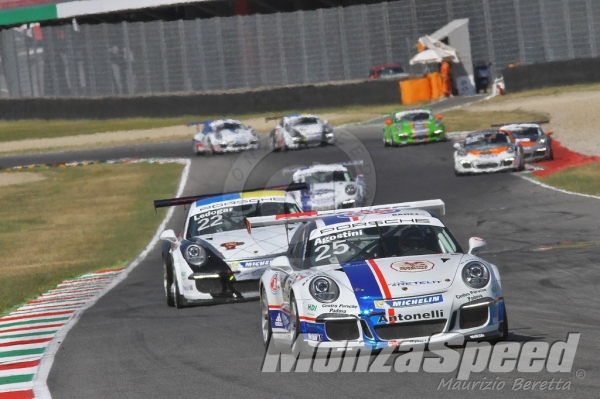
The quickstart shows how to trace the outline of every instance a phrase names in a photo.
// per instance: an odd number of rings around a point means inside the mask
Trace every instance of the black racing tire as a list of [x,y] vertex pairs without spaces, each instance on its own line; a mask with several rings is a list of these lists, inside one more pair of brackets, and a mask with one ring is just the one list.
[[297,345],[301,345],[300,352],[302,352],[304,342],[301,334],[300,333],[300,322],[298,313],[297,309],[297,305],[293,293],[290,297],[290,346],[293,352],[295,351]]
[[183,296],[181,294],[175,277],[176,275],[174,268],[173,269],[172,276],[173,278],[171,288],[172,286],[171,291],[173,298],[174,304],[177,309],[181,309],[185,307],[185,300]]
[[385,147],[390,147],[390,143],[385,139],[385,136],[383,140],[384,146]]
[[166,261],[163,261],[164,286],[164,290],[166,299],[167,306],[171,307],[175,306],[174,296],[172,294],[171,288],[173,281],[172,273],[169,272],[173,270],[166,264]]
[[524,158],[521,156],[517,170],[519,172],[524,171],[525,169],[525,165]]
[[266,349],[268,349],[270,342],[272,338],[272,327],[271,325],[267,298],[266,293],[264,285],[261,290],[260,302],[261,304],[261,328],[263,343]]
[[550,142],[550,148],[548,156],[548,160],[552,160],[554,159],[553,150]]

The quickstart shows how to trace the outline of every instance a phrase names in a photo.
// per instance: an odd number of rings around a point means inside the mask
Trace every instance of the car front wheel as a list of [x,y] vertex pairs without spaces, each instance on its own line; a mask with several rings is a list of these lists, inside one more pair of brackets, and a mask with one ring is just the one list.
[[166,263],[167,262],[163,262],[164,268],[163,266],[164,280],[164,289],[166,300],[167,305],[170,307],[174,307],[175,305],[174,298],[173,296],[171,286],[172,288],[173,280],[172,275],[169,275],[169,269]]
[[264,287],[263,287],[261,291],[261,327],[262,331],[263,343],[266,347],[268,347],[272,334],[272,329],[271,325],[269,312],[268,301]]
[[174,304],[177,309],[180,309],[185,307],[185,303],[184,299],[179,290],[178,283],[177,285],[176,273],[173,267],[172,278],[171,287],[170,291],[173,298]]

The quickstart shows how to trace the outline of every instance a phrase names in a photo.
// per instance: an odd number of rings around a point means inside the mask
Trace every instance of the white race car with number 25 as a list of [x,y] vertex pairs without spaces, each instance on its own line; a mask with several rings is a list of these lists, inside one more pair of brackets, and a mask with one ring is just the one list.
[[435,212],[443,214],[445,207],[441,199],[370,207],[248,219],[249,227],[302,221],[307,223],[293,234],[287,255],[274,259],[260,280],[262,337],[266,346],[272,339],[278,347],[295,348],[300,342],[302,350],[325,347],[343,350],[438,344],[451,341],[460,344],[465,340],[502,340],[508,336],[508,323],[499,272],[496,266],[475,255],[486,246],[485,240],[474,237],[469,240],[469,249],[466,254]]

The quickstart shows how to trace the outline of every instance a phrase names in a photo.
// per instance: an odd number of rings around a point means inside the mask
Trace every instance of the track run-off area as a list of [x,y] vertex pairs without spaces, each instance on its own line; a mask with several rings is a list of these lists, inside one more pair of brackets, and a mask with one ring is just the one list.
[[[240,186],[250,188],[289,182],[281,173],[283,167],[363,159],[362,171],[372,192],[370,198],[373,205],[440,198],[446,203],[446,215],[442,218],[465,249],[470,236],[484,237],[489,246],[480,256],[499,267],[510,324],[508,340],[522,343],[532,341],[565,341],[569,333],[581,333],[573,366],[570,373],[522,372],[493,373],[486,370],[470,375],[472,381],[505,381],[501,390],[449,389],[440,382],[456,377],[456,373],[397,373],[392,366],[391,372],[306,372],[262,372],[264,349],[261,340],[259,302],[175,309],[167,307],[164,297],[160,245],[155,245],[139,263],[128,271],[128,276],[81,313],[55,348],[52,359],[42,359],[42,372],[36,381],[36,397],[68,398],[222,398],[337,397],[478,398],[483,394],[492,398],[520,397],[595,398],[600,387],[599,368],[595,359],[600,343],[596,330],[600,322],[598,291],[600,253],[593,243],[600,241],[600,228],[597,221],[600,199],[568,194],[537,185],[512,173],[457,177],[453,174],[452,143],[448,142],[397,148],[384,148],[380,125],[337,128],[338,146],[276,153],[259,150],[255,155],[243,154],[192,158],[181,196],[216,193]],[[165,144],[1,158],[0,166],[128,157],[192,157],[191,141]],[[569,391],[544,388],[526,389],[514,383],[520,381],[570,381]],[[181,230],[185,211],[177,207],[166,227]]]

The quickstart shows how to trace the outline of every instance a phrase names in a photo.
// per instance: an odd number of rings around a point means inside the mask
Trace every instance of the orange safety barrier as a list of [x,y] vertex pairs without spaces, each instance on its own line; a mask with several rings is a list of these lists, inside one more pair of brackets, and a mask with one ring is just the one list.
[[428,77],[430,81],[431,91],[431,99],[435,100],[436,99],[440,98],[444,95],[442,85],[442,79],[440,73],[435,72],[437,73],[430,73],[426,76]]
[[431,92],[431,87],[430,80],[427,76],[423,78],[412,79],[404,80],[399,82],[400,87],[402,104],[411,104],[430,100],[432,91]]

